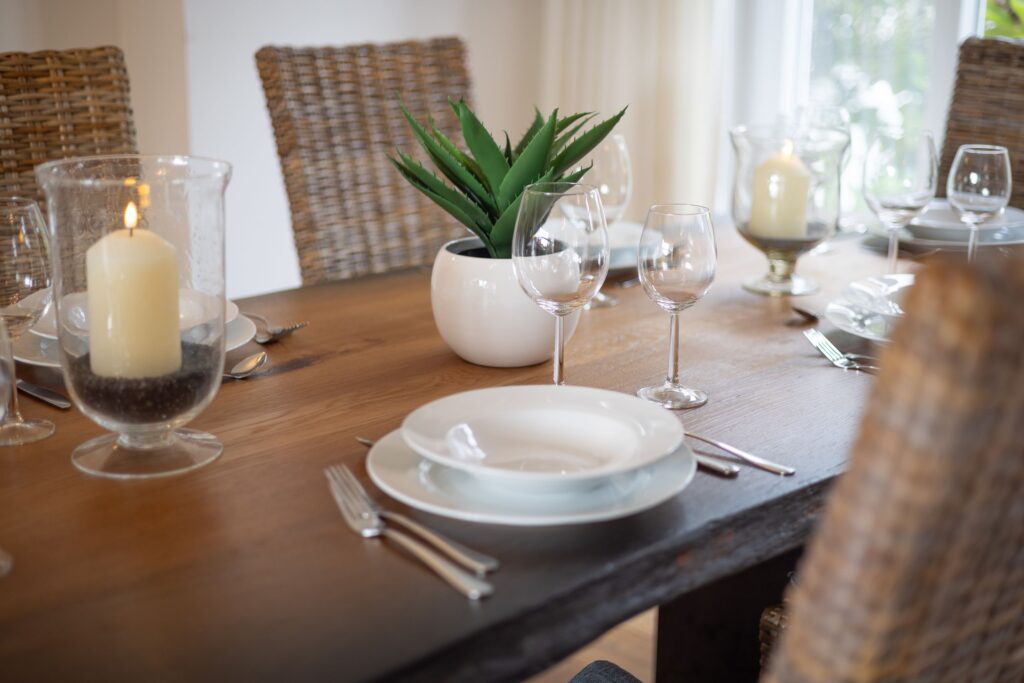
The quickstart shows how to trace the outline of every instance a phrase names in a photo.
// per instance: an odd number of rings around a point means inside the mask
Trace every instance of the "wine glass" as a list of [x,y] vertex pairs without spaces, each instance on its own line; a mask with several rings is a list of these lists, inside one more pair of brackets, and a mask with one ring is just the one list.
[[[586,177],[587,181],[597,187],[600,193],[608,227],[610,228],[623,217],[632,195],[633,181],[629,152],[624,135],[615,134],[606,138],[595,150],[591,158],[592,167]],[[587,307],[592,308],[612,307],[618,304],[617,297],[598,291]]]
[[[52,300],[48,241],[45,223],[37,204],[31,199],[12,197],[0,201],[0,312],[0,318],[5,324],[10,343],[15,341],[35,325],[46,310]],[[0,446],[28,444],[51,436],[55,430],[54,423],[41,419],[25,420],[20,413],[16,385],[15,362],[10,344],[4,350],[2,362],[6,365],[5,373],[11,386],[9,407],[0,421]]]
[[1012,174],[1008,150],[1004,147],[992,145],[963,145],[958,148],[947,179],[946,194],[950,204],[958,214],[961,221],[969,225],[968,261],[973,260],[977,244],[978,225],[1000,215],[1009,202],[1012,191]]
[[637,393],[640,397],[660,404],[669,409],[695,408],[705,404],[708,398],[706,392],[681,385],[679,375],[679,312],[693,305],[708,291],[714,279],[717,259],[717,248],[709,209],[703,206],[680,204],[651,206],[641,236],[638,267],[640,281],[648,297],[670,314],[670,341],[668,373],[664,384],[641,388]]
[[915,133],[899,130],[884,130],[875,137],[869,147],[865,161],[863,183],[865,200],[889,233],[888,272],[894,275],[898,270],[898,232],[926,208],[935,195],[937,180],[937,154],[932,134],[926,131]]
[[[10,371],[5,360],[0,365],[0,420],[6,414],[10,393],[15,390]],[[5,325],[0,318],[0,358],[6,359],[11,356],[11,348]],[[13,555],[0,547],[0,578],[8,575],[13,567]]]
[[538,306],[556,317],[556,329],[553,380],[556,385],[564,385],[563,360],[563,321],[565,316],[585,306],[600,288],[607,274],[609,261],[609,251],[606,221],[599,190],[596,186],[564,182],[530,184],[523,192],[517,216],[513,238],[512,259],[514,272],[521,287]]

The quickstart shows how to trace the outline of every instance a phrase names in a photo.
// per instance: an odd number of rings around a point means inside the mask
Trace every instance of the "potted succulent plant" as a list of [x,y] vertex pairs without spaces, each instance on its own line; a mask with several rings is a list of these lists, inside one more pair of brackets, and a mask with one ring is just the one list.
[[[446,343],[464,359],[477,364],[500,367],[532,365],[551,358],[554,318],[540,310],[518,286],[511,264],[512,239],[520,200],[525,186],[536,182],[559,181],[578,182],[590,168],[579,164],[619,122],[625,110],[583,131],[596,114],[586,112],[559,117],[557,109],[546,118],[536,110],[533,122],[514,147],[506,133],[500,146],[463,101],[449,101],[459,121],[465,149],[459,147],[431,123],[421,124],[402,106],[416,139],[442,175],[443,179],[401,150],[390,160],[410,183],[465,226],[475,235],[443,245],[433,265],[431,299],[435,322]],[[571,336],[579,316],[575,313],[566,323],[566,337]]]

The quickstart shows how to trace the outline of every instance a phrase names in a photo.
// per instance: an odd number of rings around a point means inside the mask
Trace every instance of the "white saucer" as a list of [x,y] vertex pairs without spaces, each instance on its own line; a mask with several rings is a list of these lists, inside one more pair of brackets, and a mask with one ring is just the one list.
[[[196,290],[179,289],[179,303],[182,330],[191,327],[214,314],[210,309],[212,298]],[[71,320],[76,328],[84,332],[88,330],[86,299],[87,295],[83,292],[77,292],[64,297],[65,305],[70,305],[71,309],[64,311],[65,320]],[[55,307],[50,305],[36,324],[30,330],[33,334],[50,339],[57,339],[57,332]],[[225,300],[225,325],[229,324],[236,319],[239,313],[239,307],[230,300]],[[26,298],[26,302],[32,297],[48,296],[49,290],[42,290]]]
[[[58,343],[56,339],[29,334],[24,334],[12,344],[15,359],[26,364],[44,367],[60,368]],[[225,351],[230,351],[242,346],[254,338],[257,330],[255,324],[244,316],[238,315],[232,322],[226,325]]]
[[373,482],[388,495],[414,508],[439,515],[465,521],[522,526],[543,526],[594,522],[625,517],[653,507],[673,497],[690,483],[696,469],[696,458],[685,443],[674,453],[645,468],[611,478],[596,488],[571,496],[537,496],[496,493],[492,488],[481,489],[469,473],[441,466],[422,459],[404,443],[397,429],[378,441],[367,457],[367,468]]
[[[926,209],[912,221],[908,229],[915,237],[933,240],[961,242],[968,242],[971,228],[962,222],[956,212],[945,199],[937,199],[932,201]],[[1024,228],[1024,211],[1013,207],[1006,207],[1002,214],[977,226],[980,233],[1013,228]]]
[[887,344],[890,339],[896,319],[875,313],[844,299],[838,299],[828,304],[823,315],[828,321],[840,330],[871,341]]
[[403,422],[401,432],[406,444],[420,455],[443,466],[466,471],[485,485],[501,490],[532,494],[578,491],[596,486],[605,478],[645,467],[676,450],[683,441],[683,427],[676,416],[658,405],[629,394],[580,386],[556,386],[551,384],[496,387],[458,393],[431,402],[411,412]]

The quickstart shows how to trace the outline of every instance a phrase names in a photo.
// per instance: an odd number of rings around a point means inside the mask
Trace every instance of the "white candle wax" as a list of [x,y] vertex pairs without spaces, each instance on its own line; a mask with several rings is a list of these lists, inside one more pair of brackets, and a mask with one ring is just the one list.
[[792,153],[792,145],[787,143],[786,147],[770,157],[755,168],[752,191],[751,214],[748,230],[758,236],[772,238],[802,238],[807,236],[807,204],[811,179],[810,172],[802,161]]
[[176,249],[158,235],[146,229],[120,229],[106,235],[89,248],[86,255],[91,369],[94,374],[107,377],[139,378],[160,376],[177,371],[181,365]]

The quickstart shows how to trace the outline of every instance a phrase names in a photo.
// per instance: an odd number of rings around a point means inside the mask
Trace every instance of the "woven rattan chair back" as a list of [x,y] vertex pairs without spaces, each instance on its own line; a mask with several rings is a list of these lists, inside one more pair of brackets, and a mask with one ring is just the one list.
[[37,199],[45,212],[45,206],[32,169],[41,162],[78,156],[137,152],[135,130],[130,102],[129,81],[122,51],[115,47],[53,51],[0,53],[0,196],[18,195]]
[[788,624],[769,666],[768,680],[777,683],[1024,681],[1024,321],[1024,262],[1003,258],[980,268],[952,262],[935,266],[921,275],[907,303],[908,315],[882,359],[884,369],[873,392],[848,469],[836,486],[791,592]]
[[959,64],[942,151],[939,179],[939,196],[945,196],[945,183],[957,150],[962,145],[972,143],[1002,145],[1009,150],[1014,182],[1014,191],[1010,201],[1011,206],[1024,207],[1024,41],[973,38],[965,41],[960,47]]
[[290,207],[293,231],[304,284],[345,279],[430,263],[443,242],[466,234],[459,224],[411,187],[387,160],[397,146],[424,159],[400,109],[399,95],[413,115],[424,121],[429,115],[447,136],[460,140],[458,121],[448,105],[448,97],[471,99],[463,42],[455,37],[430,40],[343,47],[305,48],[264,47],[257,52],[256,60],[266,96]]

